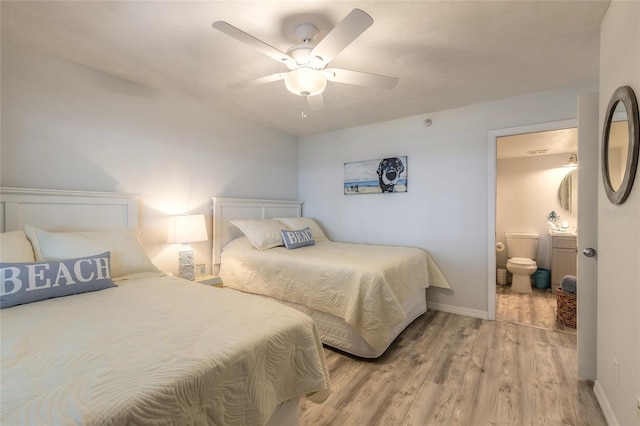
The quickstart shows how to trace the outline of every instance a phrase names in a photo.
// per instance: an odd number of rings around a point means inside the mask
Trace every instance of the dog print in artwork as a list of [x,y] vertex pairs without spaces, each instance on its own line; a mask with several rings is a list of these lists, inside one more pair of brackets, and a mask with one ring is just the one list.
[[388,192],[394,192],[395,185],[397,184],[401,174],[404,171],[405,167],[400,158],[396,157],[385,158],[380,161],[377,171],[379,179],[379,185],[383,193]]

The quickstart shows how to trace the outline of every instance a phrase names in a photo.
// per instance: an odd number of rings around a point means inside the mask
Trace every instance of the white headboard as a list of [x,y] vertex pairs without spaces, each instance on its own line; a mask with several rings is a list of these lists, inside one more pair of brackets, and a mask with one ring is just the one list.
[[229,222],[235,219],[266,219],[280,217],[300,217],[303,202],[296,201],[257,199],[223,198],[217,197],[213,197],[213,246],[212,257],[214,274],[217,273],[221,259],[221,252],[223,247],[228,243],[234,239],[242,236],[241,231]]
[[3,186],[0,190],[0,232],[12,231],[22,229],[23,225],[30,225],[51,231],[90,230],[129,229],[137,228],[138,211],[137,206],[139,195],[135,194],[100,192],[68,191],[40,189],[10,188]]

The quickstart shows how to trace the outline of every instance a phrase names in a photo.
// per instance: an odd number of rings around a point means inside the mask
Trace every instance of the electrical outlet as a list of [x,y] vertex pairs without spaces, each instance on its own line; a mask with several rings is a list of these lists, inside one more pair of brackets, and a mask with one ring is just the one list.
[[617,359],[615,357],[614,359],[614,372],[617,386],[620,382],[619,379],[619,363]]

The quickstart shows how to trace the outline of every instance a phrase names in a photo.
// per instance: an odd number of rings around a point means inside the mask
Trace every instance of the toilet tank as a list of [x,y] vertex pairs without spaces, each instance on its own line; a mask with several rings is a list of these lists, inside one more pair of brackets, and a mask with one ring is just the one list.
[[535,260],[537,253],[539,234],[535,233],[506,233],[507,248],[508,258],[514,257],[527,258]]

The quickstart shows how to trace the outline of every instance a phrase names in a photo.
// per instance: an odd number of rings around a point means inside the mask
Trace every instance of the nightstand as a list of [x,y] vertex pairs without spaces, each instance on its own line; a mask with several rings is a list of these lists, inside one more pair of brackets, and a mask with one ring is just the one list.
[[198,283],[215,287],[221,288],[223,287],[223,283],[220,277],[212,275],[204,275],[206,276],[196,277],[194,281]]

